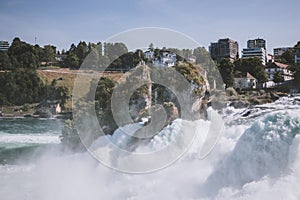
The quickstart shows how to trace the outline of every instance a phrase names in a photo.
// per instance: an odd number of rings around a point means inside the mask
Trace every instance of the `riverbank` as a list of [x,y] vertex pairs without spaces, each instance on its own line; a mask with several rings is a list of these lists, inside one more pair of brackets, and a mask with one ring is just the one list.
[[[291,95],[283,92],[273,91],[258,90],[237,92],[232,88],[226,88],[226,96],[220,91],[212,92],[210,97],[212,104],[213,108],[219,110],[226,106],[231,106],[235,108],[246,108],[250,106],[257,105],[261,105],[274,102],[281,97],[287,97]],[[44,113],[38,112],[37,108],[39,104],[35,103],[36,104],[27,104],[20,106],[2,106],[0,109],[0,118],[23,118],[27,117],[38,118],[49,118],[68,119],[72,119],[72,112],[71,107],[67,110],[57,114],[53,113],[48,113],[50,112]]]
[[290,96],[290,94],[283,92],[282,92],[275,90],[268,90],[270,91],[262,90],[241,91],[237,92],[232,88],[227,88],[226,92],[226,96],[228,97],[229,106],[233,106],[235,108],[243,108],[248,107],[254,105],[261,105],[274,102],[280,98],[281,97],[286,97]]
[[0,118],[48,118],[67,119],[71,119],[72,117],[72,112],[68,111],[64,111],[60,113],[51,113],[50,111],[48,112],[40,112],[38,108],[39,106],[38,102],[33,104],[27,104],[20,106],[1,106],[0,109]]

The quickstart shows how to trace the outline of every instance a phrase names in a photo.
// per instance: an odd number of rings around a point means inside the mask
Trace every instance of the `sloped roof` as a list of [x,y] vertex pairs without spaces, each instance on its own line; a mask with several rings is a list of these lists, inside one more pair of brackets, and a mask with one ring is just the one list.
[[277,62],[274,62],[266,66],[266,68],[280,68],[285,69],[289,66],[286,64],[285,64]]
[[247,73],[243,72],[242,72],[240,73],[236,75],[235,74],[235,78],[244,78],[255,79],[255,80],[257,79],[248,72]]
[[251,75],[251,74],[247,72],[246,77],[246,78],[255,79],[257,79]]

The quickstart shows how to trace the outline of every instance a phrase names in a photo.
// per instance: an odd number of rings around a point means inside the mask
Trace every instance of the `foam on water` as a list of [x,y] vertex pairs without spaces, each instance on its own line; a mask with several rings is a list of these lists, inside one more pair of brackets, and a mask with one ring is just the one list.
[[56,144],[60,143],[59,135],[55,134],[25,134],[0,134],[0,144],[2,143],[6,144],[11,143],[16,144],[14,143],[29,144],[47,144],[56,143]]
[[[165,199],[184,200],[191,199],[206,200],[210,199],[229,200],[252,200],[256,199],[273,200],[285,199],[292,200],[300,199],[300,192],[298,188],[300,180],[300,134],[300,111],[296,106],[294,110],[284,111],[272,111],[265,115],[259,115],[252,122],[245,125],[240,123],[233,123],[225,127],[224,133],[211,153],[203,160],[198,160],[198,154],[203,144],[204,136],[211,122],[201,120],[190,122],[193,126],[197,127],[199,134],[189,151],[179,160],[169,167],[154,173],[135,175],[117,172],[105,167],[94,160],[87,153],[68,155],[63,155],[59,152],[50,152],[44,155],[32,165],[20,165],[16,166],[6,165],[0,167],[0,197],[5,200],[28,199],[48,200],[87,199],[91,200],[106,199],[148,200],[157,199]],[[173,141],[169,133],[176,134],[176,127],[182,120],[177,120],[174,124],[166,128],[153,139],[132,150],[148,150],[159,149]],[[115,142],[124,146],[132,144],[130,140],[119,131],[110,138]],[[283,100],[275,105],[281,109],[288,100]],[[241,112],[232,108],[232,113]],[[273,107],[275,103],[264,106]]]
[[300,133],[300,122],[297,113],[287,112],[276,112],[266,116],[261,120],[254,123],[250,128],[246,129],[244,133],[237,142],[232,152],[224,161],[219,164],[213,174],[208,178],[206,187],[208,188],[217,190],[224,187],[229,187],[240,188],[245,184],[250,182],[257,181],[266,176],[273,178],[280,177],[288,167],[287,163],[289,159],[290,147],[295,136]]

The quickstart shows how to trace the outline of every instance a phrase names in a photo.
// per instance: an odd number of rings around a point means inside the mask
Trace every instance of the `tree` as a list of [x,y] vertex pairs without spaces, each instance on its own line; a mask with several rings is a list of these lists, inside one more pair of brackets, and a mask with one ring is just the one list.
[[75,50],[75,53],[79,60],[79,64],[82,64],[83,60],[84,60],[88,53],[89,49],[86,43],[87,42],[82,41],[84,42],[80,41]]
[[128,50],[125,44],[123,43],[104,43],[104,55],[108,56],[108,58],[109,58],[111,62],[115,60],[119,57],[123,55],[128,52]]
[[[91,42],[89,42],[88,45],[88,55],[91,51],[92,53],[92,50],[97,48],[97,45]],[[100,42],[98,46],[100,46],[101,49],[101,44]]]
[[15,38],[12,43],[8,50],[8,55],[10,58],[12,66],[13,69],[20,68],[27,68],[36,69],[40,64],[39,55],[37,55],[37,54],[34,47],[31,45],[21,41],[19,38]]
[[110,79],[105,77],[101,77],[98,83],[95,95],[95,100],[98,101],[101,107],[101,109],[106,109],[108,108],[110,104],[110,100],[112,95],[113,90],[115,86],[115,82],[114,82]]
[[99,65],[101,68],[105,68],[103,67],[107,68],[110,63],[110,60],[108,56],[106,55],[100,55],[99,58]]
[[290,70],[292,71],[294,80],[292,81],[296,84],[294,85],[299,85],[300,83],[300,63],[296,63],[298,64],[294,64],[289,67]]
[[193,54],[193,50],[189,49],[183,49],[182,48],[181,53],[184,58],[188,58],[189,56]]
[[300,41],[298,41],[296,45],[293,47],[296,49],[300,49]]
[[72,52],[73,53],[68,54],[66,59],[65,62],[68,67],[78,69],[80,66],[80,61],[76,54]]
[[100,56],[98,50],[95,48],[91,49],[91,50],[86,60],[85,61],[85,66],[89,68],[94,69],[99,67],[99,62]]
[[0,70],[7,70],[11,69],[12,65],[11,67],[11,61],[9,57],[6,52],[0,51]]
[[277,71],[274,73],[273,80],[276,84],[283,82],[284,82],[284,78],[282,72],[281,71]]
[[148,49],[150,51],[154,51],[154,47],[153,43],[150,43]]
[[45,61],[47,66],[48,65],[49,65],[50,62],[54,62],[55,61],[56,51],[56,47],[52,45],[45,45],[43,51],[42,57],[42,61]]
[[[300,64],[299,62],[297,63],[293,63],[289,65],[289,69],[292,71],[294,80],[293,79],[294,87],[295,85],[298,89],[299,88],[300,80]],[[298,41],[296,45],[294,47],[294,51],[297,55],[298,54],[300,53],[300,41]]]
[[115,60],[109,65],[108,69],[115,70],[120,70],[124,71],[128,70],[137,66],[140,61],[145,59],[144,54],[142,50],[139,49],[134,52],[129,52],[122,55]]
[[234,81],[234,64],[229,60],[231,59],[226,58],[224,60],[223,58],[218,67],[224,83],[226,84],[226,88],[229,87],[233,87]]
[[156,48],[154,50],[154,56],[153,54],[154,58],[158,58],[160,55],[160,49]]
[[[97,80],[92,81],[89,92],[87,94],[85,102],[95,102],[95,109],[99,122],[103,128],[103,126],[109,127],[103,131],[107,134],[112,134],[113,132],[117,127],[117,126],[114,120],[111,107],[111,99],[114,87],[115,87],[115,82],[110,79],[105,77],[101,77],[99,81]],[[96,93],[94,94],[93,95],[92,90],[93,92],[96,86]],[[81,109],[85,109],[84,107]]]
[[224,89],[223,86],[224,83],[218,69],[216,64],[212,59],[208,51],[203,47],[198,47],[194,49],[193,54],[195,57],[196,55],[196,64],[199,65],[206,71],[207,77],[208,80],[210,85],[213,86],[215,82],[217,88]]
[[48,96],[44,97],[45,99],[55,101],[53,100],[57,100],[64,109],[64,107],[66,102],[69,97],[69,93],[68,88],[67,88],[63,86],[57,86],[57,81],[58,80],[54,79],[51,84],[52,85],[49,85],[47,89],[48,89],[47,94],[48,92]]
[[288,50],[284,52],[281,56],[281,62],[288,64],[293,64],[294,62],[294,54],[292,50]]
[[21,68],[23,69],[16,69],[12,71],[8,72],[4,72],[0,73],[0,82],[3,83],[0,89],[0,97],[3,97],[0,101],[3,105],[22,105],[26,103],[31,103],[38,102],[43,98],[43,93],[42,93],[44,85],[35,70],[27,69]]
[[237,60],[234,63],[236,71],[237,70],[243,72],[248,72],[254,76],[260,84],[264,83],[268,81],[268,78],[263,65],[260,59],[256,57],[252,58],[247,58],[245,59],[241,58]]

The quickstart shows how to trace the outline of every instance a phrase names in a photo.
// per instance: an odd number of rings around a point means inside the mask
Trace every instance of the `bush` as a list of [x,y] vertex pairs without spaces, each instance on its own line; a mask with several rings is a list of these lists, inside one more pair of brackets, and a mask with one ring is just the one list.
[[30,109],[30,105],[27,103],[22,106],[22,111],[28,112],[27,111]]
[[238,96],[238,95],[234,88],[230,87],[226,89],[226,95],[231,97],[232,96],[236,96],[234,97]]

